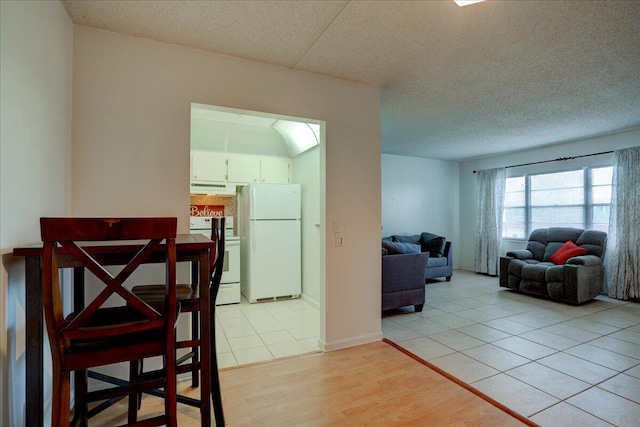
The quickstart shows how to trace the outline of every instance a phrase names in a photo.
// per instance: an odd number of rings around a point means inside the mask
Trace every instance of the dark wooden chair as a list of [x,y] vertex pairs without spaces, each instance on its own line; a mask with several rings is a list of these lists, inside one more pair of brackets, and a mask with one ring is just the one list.
[[[209,413],[209,392],[213,401],[215,421],[217,426],[225,425],[222,403],[214,335],[208,343],[199,333],[199,314],[200,310],[199,287],[196,274],[192,279],[193,284],[177,284],[177,299],[181,306],[181,313],[191,312],[191,336],[189,340],[177,340],[176,349],[189,349],[190,351],[178,358],[177,374],[191,372],[193,387],[199,387],[199,376],[203,383],[201,389],[201,400],[192,399],[178,395],[178,402],[201,408],[202,419],[201,426],[210,426],[210,419],[205,419]],[[215,332],[215,302],[220,285],[224,266],[225,230],[225,218],[213,218],[212,223],[211,238],[215,243],[215,252],[211,252],[210,275],[211,327],[211,334]],[[155,305],[161,301],[163,289],[161,285],[152,284],[134,286],[131,291],[148,304]],[[202,345],[209,345],[211,354],[211,366],[202,366],[199,360],[199,350]],[[131,363],[131,375],[135,377],[143,374],[142,361]],[[130,399],[130,405],[134,404],[134,400]],[[135,407],[130,407],[130,411],[134,411]]]
[[[129,395],[145,389],[165,388],[165,415],[153,417],[136,424],[140,426],[177,425],[176,412],[176,377],[175,324],[179,313],[176,298],[176,218],[40,218],[41,234],[44,245],[42,272],[42,285],[44,312],[53,361],[53,387],[52,426],[68,427],[70,416],[70,372],[75,371],[75,421],[87,425],[87,403]],[[86,381],[87,369],[114,363],[130,361],[132,357],[143,358],[162,355],[165,359],[163,374],[155,378],[87,393]],[[69,257],[104,284],[104,288],[80,311],[64,315],[61,292],[58,263],[61,257]],[[162,311],[157,310],[130,292],[123,284],[140,265],[153,257],[165,262],[166,276]],[[108,251],[114,252],[123,247],[123,241],[142,241],[126,243],[134,246],[134,256],[123,256],[124,268],[114,276],[101,264],[101,255]],[[102,305],[109,299],[107,306]]]

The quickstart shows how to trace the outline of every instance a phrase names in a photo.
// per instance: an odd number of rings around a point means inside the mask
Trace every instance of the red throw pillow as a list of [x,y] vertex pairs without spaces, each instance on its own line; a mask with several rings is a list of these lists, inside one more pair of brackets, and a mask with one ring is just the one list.
[[565,264],[568,259],[573,257],[587,254],[588,250],[580,247],[576,245],[571,241],[567,241],[552,255],[551,255],[550,259],[554,264],[561,265]]

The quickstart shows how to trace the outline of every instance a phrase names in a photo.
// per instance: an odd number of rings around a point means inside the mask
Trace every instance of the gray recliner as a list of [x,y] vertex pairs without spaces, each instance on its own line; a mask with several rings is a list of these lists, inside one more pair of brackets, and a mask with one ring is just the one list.
[[[531,234],[525,250],[509,251],[506,257],[500,257],[500,286],[526,293],[547,297],[551,299],[577,305],[594,298],[602,292],[605,277],[603,262],[606,250],[607,234],[601,231],[580,229],[565,227],[553,227],[544,229],[536,229]],[[587,254],[570,258],[562,265],[555,265],[550,258],[566,241],[571,241],[578,246],[587,250]]]

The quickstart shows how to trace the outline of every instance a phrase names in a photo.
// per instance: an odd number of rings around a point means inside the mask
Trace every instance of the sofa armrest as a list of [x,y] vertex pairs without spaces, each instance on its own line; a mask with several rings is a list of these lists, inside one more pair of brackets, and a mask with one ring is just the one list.
[[507,252],[507,257],[510,257],[522,260],[530,259],[534,258],[532,253],[528,250],[524,249],[525,250],[516,250]]
[[444,255],[447,259],[447,265],[452,266],[453,264],[453,252],[451,247],[452,245],[451,241],[447,241],[445,245],[444,254]]
[[423,253],[387,255],[382,257],[382,293],[395,292],[424,287],[424,274],[428,259],[429,252],[421,252]]
[[[604,267],[600,262],[596,265],[587,265],[565,264],[562,266],[563,272],[563,280],[561,286],[554,289],[549,289],[549,295],[554,298],[559,299],[572,304],[579,304],[592,299],[602,293],[604,281]],[[595,258],[600,259],[596,256]]]
[[583,256],[578,256],[570,258],[567,260],[566,264],[574,265],[593,266],[601,264],[601,260],[598,256],[592,255],[581,255]]
[[499,264],[499,287],[508,287],[508,269],[509,263],[515,258],[508,256],[506,257],[500,257]]

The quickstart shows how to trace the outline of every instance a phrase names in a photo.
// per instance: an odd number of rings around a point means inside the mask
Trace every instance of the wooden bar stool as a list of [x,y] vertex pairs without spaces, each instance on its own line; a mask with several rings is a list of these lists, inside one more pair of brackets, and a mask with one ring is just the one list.
[[[154,356],[164,356],[165,363],[159,377],[88,393],[86,389],[86,381],[76,381],[76,419],[83,425],[87,425],[87,403],[131,394],[147,389],[164,388],[165,397],[164,414],[135,424],[139,426],[177,425],[176,404],[176,377],[175,324],[179,313],[176,298],[176,218],[40,218],[41,234],[44,245],[42,276],[43,305],[53,362],[53,393],[52,426],[69,427],[70,372],[75,371],[77,377],[86,378],[86,372],[89,368]],[[105,287],[80,311],[64,315],[58,265],[60,257],[72,257],[77,264],[92,273]],[[158,310],[131,293],[123,284],[143,262],[158,262],[158,257],[165,264],[166,276],[163,292],[162,311]],[[100,251],[117,252],[123,241],[142,241],[134,256],[122,261],[125,267],[115,276],[108,272],[100,262]],[[102,306],[108,300],[108,306]]]
[[[201,426],[211,426],[210,397],[213,401],[214,414],[216,425],[221,427],[225,424],[223,411],[215,345],[215,301],[220,285],[224,266],[225,230],[225,218],[212,218],[211,240],[215,242],[215,252],[211,252],[210,265],[210,283],[204,284],[210,287],[210,309],[211,315],[210,334],[200,336],[198,328],[199,323],[198,318],[201,308],[197,278],[192,277],[193,284],[177,284],[177,299],[181,306],[181,313],[190,312],[192,317],[192,333],[189,340],[177,341],[176,348],[180,349],[189,348],[189,352],[178,359],[177,374],[191,372],[192,378],[192,386],[199,387],[198,375],[200,379],[201,399],[197,400],[178,395],[178,402],[200,407],[201,415]],[[134,286],[131,292],[147,303],[153,305],[158,304],[162,297],[163,290],[162,285],[152,284]],[[209,346],[211,358],[211,366],[206,366],[199,361],[199,353],[203,345]],[[142,375],[142,361],[131,363],[131,376]],[[130,398],[130,405],[134,404],[134,400]],[[135,410],[134,406],[130,408],[130,412]]]

